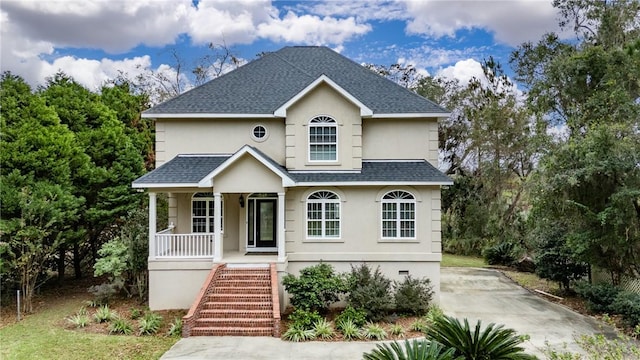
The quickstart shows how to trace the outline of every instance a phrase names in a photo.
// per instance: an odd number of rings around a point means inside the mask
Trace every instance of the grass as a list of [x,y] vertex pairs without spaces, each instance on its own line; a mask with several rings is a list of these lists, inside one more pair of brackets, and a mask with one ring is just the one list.
[[480,268],[488,266],[481,257],[467,256],[448,254],[443,253],[442,258],[441,267],[478,267]]
[[507,270],[503,270],[503,273],[521,286],[528,289],[536,289],[555,294],[559,293],[559,288],[557,283],[551,282],[544,279],[539,278],[536,274],[532,273],[519,272],[515,271]]
[[63,359],[67,360],[78,359],[157,359],[173,345],[178,339],[174,337],[146,336],[147,337],[106,335],[89,333],[81,330],[72,330],[65,328],[65,318],[77,311],[83,304],[79,298],[58,302],[45,307],[37,312],[27,316],[20,322],[7,325],[0,328],[0,338],[2,342],[0,349],[0,359]]

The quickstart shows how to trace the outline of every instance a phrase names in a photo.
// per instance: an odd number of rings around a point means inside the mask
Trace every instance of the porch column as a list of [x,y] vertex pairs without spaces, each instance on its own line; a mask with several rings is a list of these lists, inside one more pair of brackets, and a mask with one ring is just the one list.
[[285,193],[278,193],[278,214],[277,219],[278,233],[277,238],[278,258],[278,262],[284,262],[286,254],[285,253]]
[[156,226],[157,216],[156,211],[157,213],[157,205],[156,207],[157,199],[157,194],[154,192],[149,192],[149,203],[148,207],[149,217],[149,224],[148,228],[149,232],[149,258],[155,258],[156,252],[156,245],[155,236],[157,231]]
[[223,251],[221,229],[221,193],[215,191],[214,196],[214,246],[214,255],[213,262],[220,262],[222,259]]

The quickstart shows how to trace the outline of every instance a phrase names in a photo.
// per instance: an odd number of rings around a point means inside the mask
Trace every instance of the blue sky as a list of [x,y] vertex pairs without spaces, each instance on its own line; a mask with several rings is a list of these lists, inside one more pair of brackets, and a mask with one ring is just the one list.
[[33,85],[42,84],[46,77],[61,69],[90,89],[96,89],[105,81],[123,72],[132,77],[150,70],[171,75],[175,70],[171,52],[175,49],[189,66],[194,58],[205,53],[207,44],[226,44],[234,54],[246,61],[254,59],[258,53],[292,45],[326,45],[359,63],[387,65],[394,63],[411,64],[425,74],[453,77],[465,81],[478,73],[481,60],[492,55],[508,69],[509,52],[524,41],[537,41],[546,32],[557,31],[557,14],[550,0],[511,0],[493,1],[471,0],[313,1],[227,0],[106,0],[102,1],[84,0],[3,0],[0,4],[1,51],[0,68],[22,76]]

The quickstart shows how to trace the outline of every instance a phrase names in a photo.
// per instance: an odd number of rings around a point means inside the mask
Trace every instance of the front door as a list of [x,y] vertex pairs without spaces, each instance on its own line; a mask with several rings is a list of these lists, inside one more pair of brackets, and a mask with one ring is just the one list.
[[249,198],[248,203],[248,247],[262,249],[269,248],[273,249],[276,248],[277,218],[277,199],[253,198]]

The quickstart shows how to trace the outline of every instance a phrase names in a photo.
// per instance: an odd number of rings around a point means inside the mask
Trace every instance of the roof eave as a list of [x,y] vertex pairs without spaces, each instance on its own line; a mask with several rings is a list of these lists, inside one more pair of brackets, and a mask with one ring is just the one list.
[[194,119],[209,118],[274,118],[279,117],[273,114],[266,114],[244,113],[148,113],[142,112],[142,118],[155,119],[182,118],[190,118]]

